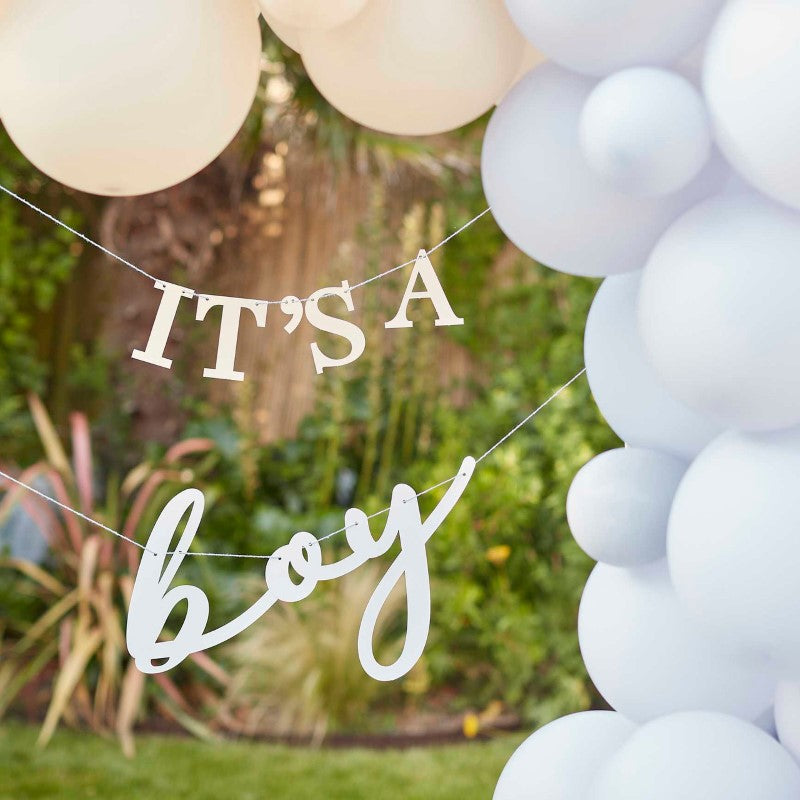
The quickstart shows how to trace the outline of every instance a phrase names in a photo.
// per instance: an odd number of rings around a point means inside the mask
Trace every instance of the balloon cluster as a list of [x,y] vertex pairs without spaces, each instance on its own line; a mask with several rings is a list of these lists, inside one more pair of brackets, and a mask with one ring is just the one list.
[[8,133],[28,159],[48,175],[73,188],[102,195],[136,195],[160,190],[186,179],[210,163],[234,138],[253,103],[260,73],[261,46],[258,10],[285,44],[300,52],[310,78],[333,105],[356,122],[388,133],[412,135],[433,134],[457,128],[491,109],[521,74],[541,59],[514,25],[502,0],[257,0],[69,0],[1,0],[0,5],[0,117]]
[[567,518],[578,544],[598,562],[583,593],[578,622],[579,643],[589,674],[614,711],[577,714],[543,727],[518,748],[500,778],[494,800],[546,797],[550,800],[784,800],[800,797],[800,375],[795,361],[800,343],[800,166],[800,91],[800,1],[784,0],[505,0],[511,16],[528,40],[552,59],[520,79],[501,101],[488,126],[482,161],[484,187],[499,225],[520,248],[539,261],[567,273],[605,278],[590,311],[584,336],[589,385],[605,418],[628,446],[593,458],[575,477],[567,500]]
[[298,0],[258,0],[264,16],[276,34],[289,46],[299,51],[308,74],[324,97],[345,115],[362,124],[384,132],[407,135],[434,134],[460,127],[493,107],[523,70],[539,60],[514,24],[502,0]]
[[[512,241],[536,260],[575,275],[604,277],[587,321],[585,350],[588,379],[600,410],[628,447],[603,454],[582,468],[570,490],[567,513],[576,540],[599,562],[586,587],[579,615],[579,640],[588,671],[614,712],[590,712],[562,719],[532,735],[512,758],[497,785],[496,800],[542,797],[554,800],[794,800],[800,797],[800,374],[794,361],[800,346],[800,174],[800,0],[257,0],[277,36],[299,51],[311,79],[334,106],[363,125],[398,134],[431,134],[458,127],[500,102],[487,130],[482,157],[483,184],[497,221]],[[40,169],[70,186],[106,195],[147,193],[180,181],[210,163],[238,131],[256,93],[260,64],[259,28],[254,0],[4,0],[0,5],[0,116],[11,137]],[[531,70],[543,51],[552,61]]]

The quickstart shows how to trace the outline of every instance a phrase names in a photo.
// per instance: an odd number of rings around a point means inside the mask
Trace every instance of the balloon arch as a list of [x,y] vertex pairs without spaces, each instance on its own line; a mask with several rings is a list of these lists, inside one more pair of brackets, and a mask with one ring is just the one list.
[[[793,0],[260,0],[261,11],[278,36],[300,53],[311,79],[336,109],[365,126],[402,135],[432,134],[462,126],[497,105],[485,134],[482,179],[495,219],[510,239],[529,256],[566,273],[605,278],[586,323],[586,368],[596,402],[627,448],[602,454],[580,470],[569,493],[567,515],[577,541],[599,562],[585,589],[577,626],[588,673],[615,711],[587,712],[562,719],[536,732],[513,756],[498,783],[495,800],[540,797],[555,800],[796,800],[800,795],[800,425],[800,100],[800,2]],[[183,181],[211,161],[236,134],[251,104],[259,78],[260,40],[254,0],[5,0],[0,7],[0,116],[11,137],[34,164],[66,185],[103,195],[146,193]]]

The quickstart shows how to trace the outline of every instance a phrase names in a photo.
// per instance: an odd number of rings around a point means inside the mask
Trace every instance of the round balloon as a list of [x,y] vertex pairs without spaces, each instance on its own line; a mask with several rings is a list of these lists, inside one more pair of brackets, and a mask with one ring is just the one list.
[[299,53],[301,48],[300,37],[300,31],[290,26],[286,25],[266,12],[262,10],[262,14],[269,27],[278,39],[291,49]]
[[498,97],[496,102],[500,102],[510,89],[532,70],[537,67],[545,61],[545,57],[529,43],[525,43],[519,67],[508,86],[506,86]]
[[568,493],[566,508],[569,525],[578,544],[595,560],[617,566],[635,566],[662,559],[666,556],[667,522],[673,498],[687,465],[677,458],[652,450],[631,447],[602,453],[593,459],[577,473]]
[[635,0],[505,0],[511,14],[525,37],[555,61],[569,68],[586,74],[602,76],[630,66],[655,66],[671,64],[704,38],[725,0]]
[[259,4],[266,19],[272,18],[280,24],[296,29],[331,29],[348,21],[362,11],[367,4],[367,0],[258,0]]
[[721,426],[684,405],[667,392],[646,357],[637,328],[636,308],[641,272],[607,279],[597,293],[588,317],[585,334],[585,360],[589,384],[598,406],[611,427],[628,445],[659,450],[688,461],[722,431]]
[[687,472],[675,496],[668,529],[668,559],[677,592],[685,608],[717,636],[741,652],[762,656],[777,664],[787,675],[800,675],[800,549],[800,494],[797,489],[800,472],[800,427],[785,431],[766,433],[726,432],[701,453]]
[[11,0],[6,5],[0,33],[0,110],[5,128],[20,150],[43,172],[70,187],[102,195],[132,195],[156,191],[186,179],[210,163],[236,135],[252,104],[260,74],[260,31],[252,0],[80,0],[63,3],[47,0]]
[[629,719],[640,723],[680,710],[713,710],[732,714],[752,722],[771,705],[776,679],[770,672],[722,649],[692,622],[680,604],[670,582],[666,560],[630,570],[600,564],[595,567],[586,585],[580,607],[578,628],[580,647],[589,674],[598,690],[610,705]]
[[617,713],[604,711],[591,711],[563,717],[538,730],[517,749],[503,770],[493,796],[493,800],[528,800],[533,797],[551,800],[584,800],[597,772],[636,729],[635,725]]
[[484,140],[482,159],[483,186],[494,216],[506,235],[529,256],[555,269],[579,275],[602,276],[641,269],[659,237],[676,218],[693,205],[720,189],[730,171],[716,159],[684,190],[659,198],[639,198],[614,190],[588,166],[580,150],[579,131],[581,112],[596,82],[545,63],[528,74],[511,89],[492,116]]
[[735,168],[761,191],[800,210],[800,161],[797,157],[797,142],[800,138],[800,94],[797,90],[797,77],[800,72],[800,5],[794,0],[734,0],[722,13],[708,44],[704,80],[705,92],[716,130],[717,141]]
[[620,747],[599,772],[593,788],[586,796],[590,800],[719,800],[793,800],[800,796],[800,770],[785,750],[773,739],[756,727],[729,716],[714,713],[688,712],[668,716],[642,726]]
[[640,67],[621,71],[603,80],[590,94],[583,109],[580,122],[580,140],[584,157],[593,171],[617,190],[643,197],[665,195],[683,188],[697,176],[710,157],[711,149],[711,135],[708,117],[702,97],[689,81],[677,73],[661,69]]
[[661,238],[646,267],[640,293],[639,316],[642,337],[648,356],[662,382],[675,397],[727,427],[760,430],[783,428],[800,423],[800,372],[797,368],[797,353],[800,349],[800,271],[797,267],[797,255],[800,250],[800,214],[751,193],[713,199],[686,214]]
[[800,684],[793,682],[780,682],[777,688],[775,698],[775,723],[779,740],[783,746],[800,764]]
[[384,132],[408,135],[434,134],[457,128],[478,117],[494,105],[516,75],[522,59],[524,41],[510,19],[501,0],[370,0],[364,11],[349,22],[329,31],[303,31],[301,38],[303,61],[310,77],[324,97],[345,115],[364,125]]

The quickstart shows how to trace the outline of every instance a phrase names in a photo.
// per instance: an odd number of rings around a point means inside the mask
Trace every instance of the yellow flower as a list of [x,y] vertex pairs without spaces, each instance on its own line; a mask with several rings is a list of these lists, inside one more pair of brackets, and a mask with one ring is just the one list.
[[473,739],[478,735],[480,728],[480,722],[479,718],[475,713],[469,712],[464,716],[462,726],[464,736],[469,739]]
[[511,549],[509,545],[499,545],[491,547],[487,550],[485,555],[487,560],[495,566],[502,566],[508,559],[511,553]]

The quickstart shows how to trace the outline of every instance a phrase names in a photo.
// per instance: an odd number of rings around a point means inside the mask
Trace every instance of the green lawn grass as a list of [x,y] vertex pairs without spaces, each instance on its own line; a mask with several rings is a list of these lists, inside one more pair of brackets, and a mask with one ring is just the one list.
[[88,734],[60,731],[45,750],[35,748],[36,729],[12,723],[0,726],[0,800],[19,800],[100,798],[107,800],[359,800],[490,800],[498,775],[522,737],[503,737],[491,742],[399,751],[340,750],[336,749],[310,750],[246,742],[210,744],[187,738],[143,736],[137,738],[137,758],[125,760],[116,744]]

